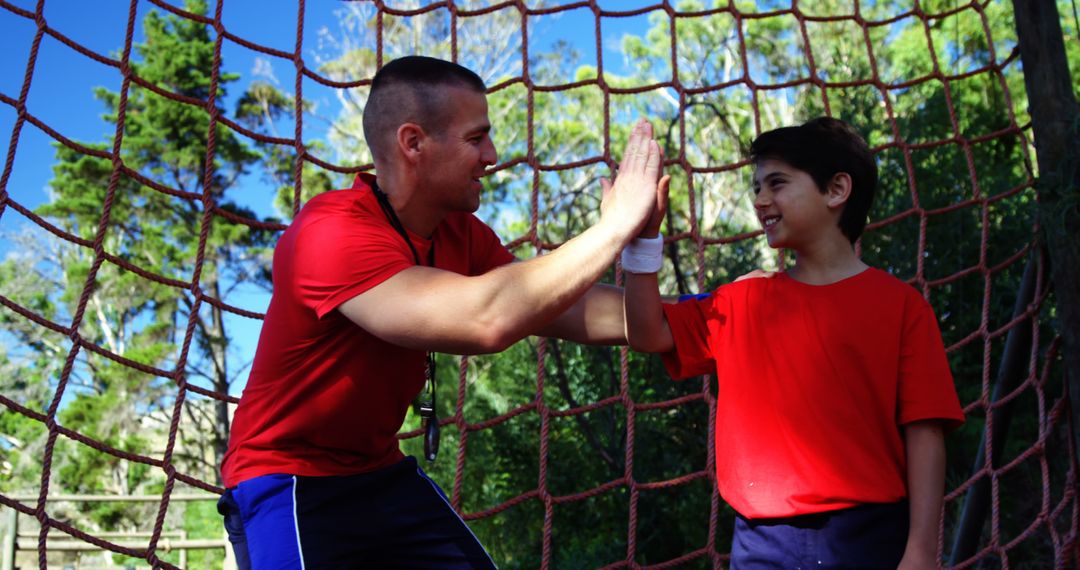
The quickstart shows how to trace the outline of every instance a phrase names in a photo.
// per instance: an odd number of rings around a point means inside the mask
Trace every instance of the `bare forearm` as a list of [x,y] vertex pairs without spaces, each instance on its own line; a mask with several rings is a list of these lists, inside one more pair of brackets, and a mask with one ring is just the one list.
[[627,273],[624,300],[626,327],[626,338],[631,348],[643,352],[668,352],[674,347],[674,342],[667,322],[663,312],[662,303],[658,289],[657,274],[653,273],[639,274]]
[[[364,294],[342,304],[340,310],[349,318],[373,334],[389,342],[411,348],[461,354],[497,352],[526,336],[538,332],[572,307],[611,265],[616,254],[629,238],[629,232],[601,222],[547,255],[497,268],[482,275],[467,277],[455,273],[417,266],[403,271]],[[596,307],[582,305],[580,317],[588,320],[589,314],[612,309],[620,311],[616,318],[621,325],[621,308],[609,302]],[[601,333],[622,338],[622,331]],[[604,330],[613,328],[611,324],[600,326]],[[582,330],[578,338],[588,337]]]
[[909,534],[905,554],[906,567],[919,567],[936,566],[938,529],[943,501],[945,470],[945,448],[942,427],[940,421],[921,421],[905,425],[905,442],[907,457],[907,471],[910,512]]
[[520,263],[509,264],[478,276],[466,277],[450,272],[419,266],[407,269],[340,305],[339,310],[353,322],[385,341],[411,348],[465,354],[498,351],[546,326],[573,306],[612,264],[615,256],[631,238],[639,233],[655,208],[660,180],[661,154],[649,124],[643,120],[634,127],[615,183],[603,183],[600,222],[549,254]]
[[590,289],[586,295],[546,326],[535,332],[537,335],[554,337],[585,344],[610,345],[626,345],[623,303],[623,290],[614,286],[603,284],[597,284]]
[[483,309],[488,319],[506,328],[506,336],[516,340],[531,334],[546,334],[575,341],[614,344],[624,342],[621,297],[619,290],[613,287],[602,288],[595,284],[603,274],[611,268],[615,257],[630,237],[601,226],[595,226],[546,255],[499,269],[489,274],[491,281],[488,285],[491,296]]

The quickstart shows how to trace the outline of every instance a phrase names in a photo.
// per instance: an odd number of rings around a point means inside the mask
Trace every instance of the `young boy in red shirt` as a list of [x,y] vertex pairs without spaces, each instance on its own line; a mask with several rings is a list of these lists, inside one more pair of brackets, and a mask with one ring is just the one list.
[[731,568],[937,568],[937,530],[943,501],[945,454],[943,432],[964,421],[935,317],[919,291],[882,271],[868,266],[855,255],[853,245],[863,231],[877,181],[876,163],[865,141],[846,122],[820,117],[801,125],[766,132],[752,142],[750,156],[754,164],[754,207],[770,247],[792,249],[796,263],[773,278],[743,279],[719,288],[710,296],[675,304],[662,304],[657,288],[661,238],[657,233],[666,207],[665,196],[648,226],[623,253],[627,339],[634,350],[662,353],[665,365],[674,379],[715,372],[717,377],[716,470],[718,491],[737,512]]

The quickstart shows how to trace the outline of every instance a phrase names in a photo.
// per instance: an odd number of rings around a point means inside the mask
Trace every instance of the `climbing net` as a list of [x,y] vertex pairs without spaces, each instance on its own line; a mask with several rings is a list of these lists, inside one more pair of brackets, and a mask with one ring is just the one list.
[[[1076,464],[1045,255],[1038,247],[1031,132],[1012,34],[995,25],[1005,8],[988,2],[914,2],[897,7],[838,2],[811,9],[796,3],[655,4],[616,12],[605,2],[371,2],[354,5],[360,57],[345,69],[313,62],[303,28],[310,5],[297,0],[295,47],[286,51],[240,37],[226,25],[221,0],[204,15],[160,0],[148,0],[159,11],[212,29],[214,53],[206,97],[172,91],[167,80],[142,77],[132,64],[139,0],[131,1],[123,49],[115,56],[95,52],[48,23],[43,0],[32,10],[0,0],[4,16],[34,27],[20,91],[0,94],[0,101],[15,113],[0,183],[0,229],[10,229],[15,216],[85,253],[88,261],[63,321],[31,298],[0,285],[3,325],[27,327],[68,340],[43,379],[53,391],[38,405],[16,381],[3,384],[3,410],[40,426],[41,444],[32,457],[41,475],[35,488],[3,488],[0,504],[37,523],[37,560],[43,569],[53,559],[50,538],[58,535],[170,569],[179,563],[165,555],[181,488],[221,493],[212,470],[186,469],[184,430],[193,431],[193,402],[238,402],[219,385],[209,387],[192,375],[205,310],[261,320],[261,308],[234,302],[206,284],[215,269],[210,243],[216,224],[240,225],[254,231],[281,232],[285,224],[232,209],[214,189],[221,131],[288,154],[289,206],[297,212],[320,173],[344,177],[372,168],[362,147],[327,149],[305,131],[307,81],[334,91],[347,103],[361,105],[373,71],[394,57],[414,52],[455,60],[475,69],[487,80],[501,159],[490,181],[505,193],[485,214],[523,258],[549,251],[593,220],[587,191],[616,163],[629,118],[643,112],[654,119],[675,184],[663,282],[672,292],[702,293],[760,264],[784,263],[765,251],[751,223],[745,143],[762,131],[822,113],[845,118],[865,132],[881,164],[883,187],[859,251],[869,263],[883,267],[918,287],[936,308],[968,422],[950,438],[950,470],[939,542],[946,565],[1077,564]],[[444,452],[434,472],[457,508],[505,565],[638,567],[721,566],[728,558],[731,513],[716,494],[713,482],[715,402],[713,378],[671,385],[653,360],[619,349],[584,351],[546,338],[517,346],[532,362],[522,400],[476,405],[487,376],[500,373],[500,357],[461,358],[452,413],[443,410]],[[158,475],[151,530],[140,545],[121,541],[58,510],[49,495],[73,485],[54,476],[72,443]],[[34,114],[31,93],[40,48],[47,40],[116,71],[122,79],[111,146],[80,144]],[[29,129],[41,130],[60,146],[109,165],[97,191],[98,223],[87,236],[16,200],[9,186],[21,140]],[[67,426],[60,419],[82,373],[121,367],[163,390],[165,435],[154,453]],[[201,192],[191,192],[125,160],[128,97],[139,90],[207,113]],[[119,274],[155,283],[189,301],[170,360],[132,356],[85,332],[95,315],[94,293]],[[142,192],[162,194],[199,212],[190,233],[193,254],[183,276],[152,270],[109,248],[122,222],[112,210],[132,185]],[[292,136],[262,133],[228,114],[220,92],[223,44],[232,43],[294,67]],[[586,39],[576,49],[594,52],[569,79],[536,39],[569,14],[586,15]],[[528,432],[529,445],[493,444],[499,454],[532,469],[532,485],[514,488],[473,453],[515,425]],[[611,469],[598,480],[578,476],[581,464],[556,459],[564,436],[586,440]],[[602,554],[582,559],[589,538],[558,531],[584,505],[614,505],[603,528],[573,530],[606,545]],[[652,18],[647,39],[625,43],[625,62],[612,61],[609,30],[636,18]],[[693,515],[699,532],[675,546],[653,544],[656,526]],[[695,422],[696,440],[655,440],[652,419],[661,415]],[[498,533],[516,525],[534,530],[531,554],[499,552]],[[611,369],[606,391],[574,389],[574,366],[604,366]],[[689,489],[696,511],[664,514],[664,500]],[[667,470],[655,446],[691,460]],[[408,450],[422,435],[413,422],[399,435]],[[436,28],[443,40],[400,31]],[[597,435],[599,417],[611,419],[609,436]],[[500,224],[499,212],[520,211],[517,221]],[[572,126],[587,134],[557,141]]]

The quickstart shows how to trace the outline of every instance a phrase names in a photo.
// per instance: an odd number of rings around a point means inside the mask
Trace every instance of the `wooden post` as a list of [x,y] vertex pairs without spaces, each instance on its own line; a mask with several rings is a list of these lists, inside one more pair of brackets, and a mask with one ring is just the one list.
[[223,570],[238,570],[238,563],[231,542],[228,538],[228,534],[225,532],[225,556],[223,564]]
[[[179,566],[184,569],[188,568],[188,549],[182,548],[179,553]],[[183,542],[187,542],[187,535],[186,531],[179,531],[180,540]]]
[[[976,553],[991,501],[991,477],[987,475],[981,478],[970,487],[965,495],[961,515],[956,527],[948,565],[955,566],[968,559]],[[991,404],[996,404],[1027,378],[1030,372],[1028,368],[1032,339],[1032,324],[1029,318],[1015,324],[1007,334],[1005,346],[991,398]],[[992,434],[991,467],[999,467],[1012,415],[1014,399],[1001,406],[987,411],[988,416],[993,416]],[[1017,319],[1027,311],[1036,294],[1038,252],[1031,252],[1028,257],[1014,306],[1013,319]],[[973,468],[973,474],[982,470],[987,464],[985,449],[988,430],[984,429]]]
[[1040,175],[1036,185],[1039,202],[1039,220],[1050,258],[1052,282],[1058,310],[1059,331],[1063,338],[1062,356],[1071,399],[1073,440],[1080,443],[1080,124],[1080,110],[1072,88],[1058,11],[1054,0],[1013,0],[1013,7]]
[[3,543],[2,561],[0,561],[2,565],[2,570],[15,570],[16,539],[18,530],[18,511],[13,508],[8,508],[8,522],[6,526],[6,532],[4,536]]

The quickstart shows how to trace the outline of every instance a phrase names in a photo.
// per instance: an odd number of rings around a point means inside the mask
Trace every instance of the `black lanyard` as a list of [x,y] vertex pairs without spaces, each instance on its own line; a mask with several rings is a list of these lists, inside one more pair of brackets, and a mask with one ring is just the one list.
[[[428,400],[419,399],[416,406],[421,417],[424,431],[424,454],[428,461],[434,461],[437,455],[439,443],[439,428],[436,407],[436,382],[435,377],[436,365],[434,355],[431,351],[426,351],[425,374],[428,391]],[[421,265],[420,257],[406,230],[390,204],[387,196],[374,181],[371,187],[387,220],[408,246],[413,255],[416,264]],[[429,250],[428,261],[427,265],[431,267],[435,265],[435,249],[433,241]]]

